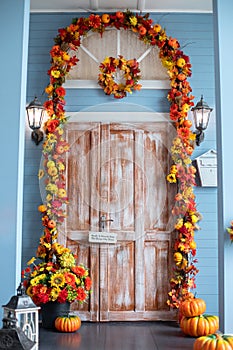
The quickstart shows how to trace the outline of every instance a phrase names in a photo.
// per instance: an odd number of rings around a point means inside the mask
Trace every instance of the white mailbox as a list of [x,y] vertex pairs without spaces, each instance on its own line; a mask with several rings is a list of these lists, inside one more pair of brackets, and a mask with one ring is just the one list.
[[217,152],[214,150],[209,150],[209,151],[196,158],[195,161],[198,173],[199,180],[200,186],[205,187],[216,187],[217,185]]

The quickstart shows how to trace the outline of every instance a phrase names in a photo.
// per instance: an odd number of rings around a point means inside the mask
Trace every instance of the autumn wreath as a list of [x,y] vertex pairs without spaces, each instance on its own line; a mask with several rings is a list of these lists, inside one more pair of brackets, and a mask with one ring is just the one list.
[[134,59],[126,60],[123,56],[119,55],[119,58],[110,57],[106,57],[99,67],[100,71],[98,78],[98,82],[99,84],[107,95],[114,95],[114,98],[120,99],[125,97],[127,93],[132,93],[132,89],[135,90],[140,90],[141,86],[138,82],[140,78],[140,74],[139,63]]

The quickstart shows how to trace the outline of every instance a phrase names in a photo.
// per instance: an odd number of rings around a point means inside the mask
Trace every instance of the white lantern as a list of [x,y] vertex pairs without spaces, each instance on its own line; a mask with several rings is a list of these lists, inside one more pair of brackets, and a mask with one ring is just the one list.
[[17,290],[17,295],[11,297],[10,301],[5,305],[3,305],[4,319],[12,318],[16,318],[16,327],[20,328],[29,339],[34,342],[38,345],[39,339],[39,311],[40,307],[37,307],[29,296],[25,294],[25,290],[21,283]]

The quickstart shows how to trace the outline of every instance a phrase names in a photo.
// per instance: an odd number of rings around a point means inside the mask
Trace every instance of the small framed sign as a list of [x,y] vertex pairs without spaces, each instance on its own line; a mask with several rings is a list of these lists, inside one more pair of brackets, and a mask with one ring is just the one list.
[[89,234],[89,242],[92,243],[106,243],[113,244],[117,243],[117,235],[116,233],[106,232],[96,232],[90,231]]

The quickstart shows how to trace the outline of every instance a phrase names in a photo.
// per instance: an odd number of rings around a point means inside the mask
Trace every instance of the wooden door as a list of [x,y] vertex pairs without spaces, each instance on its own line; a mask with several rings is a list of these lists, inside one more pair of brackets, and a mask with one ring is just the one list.
[[[171,200],[174,195],[166,181],[166,176],[171,163],[169,153],[172,127],[168,122],[126,124],[111,123],[107,124],[95,123],[69,123],[67,127],[67,139],[71,146],[70,154],[67,159],[69,204],[68,209],[68,215],[64,232],[66,243],[78,256],[79,261],[90,267],[90,273],[93,280],[93,291],[89,304],[77,308],[83,320],[100,321],[145,320],[165,320],[174,319],[175,315],[166,304],[171,266],[172,237],[171,230]],[[117,233],[117,244],[101,244],[88,242],[89,231],[100,231],[100,219],[103,215],[108,219],[114,220],[106,222],[105,231]],[[73,305],[74,311],[78,305]]]

